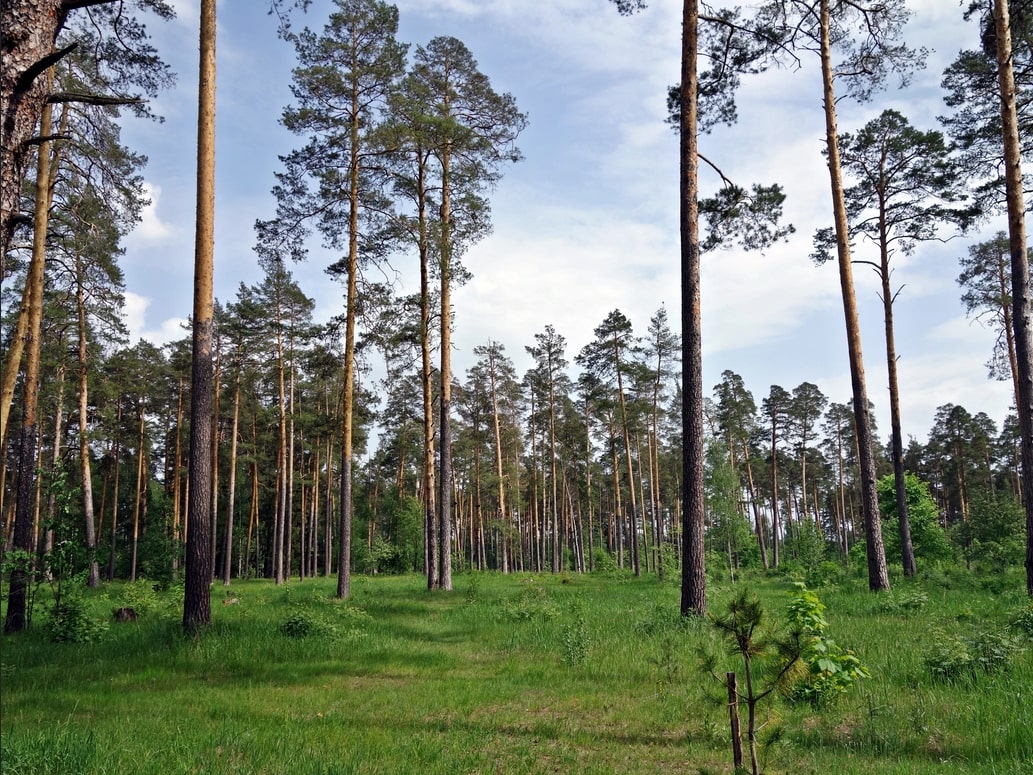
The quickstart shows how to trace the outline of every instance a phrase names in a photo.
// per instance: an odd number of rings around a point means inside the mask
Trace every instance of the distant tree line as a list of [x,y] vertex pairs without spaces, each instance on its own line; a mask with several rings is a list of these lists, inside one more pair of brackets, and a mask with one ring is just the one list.
[[[210,579],[338,575],[338,595],[347,596],[349,572],[425,572],[430,588],[450,588],[453,569],[568,572],[617,569],[639,574],[703,569],[702,550],[733,573],[742,565],[775,568],[861,554],[874,590],[888,586],[881,523],[891,521],[890,556],[910,576],[924,560],[1011,561],[1025,502],[1027,554],[1032,542],[1028,330],[1028,251],[1015,232],[1022,184],[995,170],[1017,170],[1030,153],[1030,62],[1033,16],[1027,3],[971,4],[983,38],[945,71],[946,133],[916,130],[899,112],[887,111],[855,133],[837,133],[833,80],[862,100],[892,71],[906,76],[918,64],[914,50],[890,44],[908,17],[901,6],[772,0],[748,21],[731,12],[686,14],[704,30],[688,51],[724,52],[729,67],[686,76],[696,89],[672,89],[672,119],[694,142],[682,148],[695,166],[696,96],[701,97],[703,130],[733,119],[736,76],[815,51],[822,60],[835,226],[815,235],[815,260],[838,260],[851,349],[852,405],[831,400],[815,385],[771,386],[759,406],[739,376],[727,371],[706,398],[699,359],[698,303],[672,328],[662,307],[639,331],[619,309],[598,323],[591,342],[574,354],[551,324],[522,344],[534,365],[521,376],[501,342],[484,341],[465,375],[451,368],[452,288],[470,279],[461,257],[490,231],[489,194],[506,164],[521,159],[515,141],[527,122],[511,95],[496,93],[462,41],[443,35],[414,50],[396,40],[398,10],[379,0],[338,0],[322,31],[294,28],[291,10],[278,2],[281,36],[297,53],[291,104],[280,119],[304,143],[281,159],[274,215],[256,223],[256,254],[264,279],[215,305],[211,329],[211,454],[203,494],[189,492],[191,410],[198,353],[188,337],[164,347],[126,341],[121,239],[138,223],[144,199],[141,156],[120,144],[119,127],[125,107],[148,116],[144,97],[169,84],[172,76],[151,48],[139,12],[172,15],[163,2],[50,2],[19,1],[3,8],[5,53],[17,54],[4,76],[3,355],[0,491],[10,601],[6,629],[20,630],[26,584],[51,572],[57,546],[94,586],[102,576],[171,583],[183,574],[190,502],[202,503]],[[940,407],[925,443],[901,438],[893,338],[892,256],[1007,211],[1009,231],[969,248],[958,279],[968,312],[992,322],[999,335],[990,374],[1013,381],[1017,411],[998,428],[988,416],[951,404]],[[784,199],[778,186],[743,189],[724,179],[716,197],[699,200],[693,172],[682,268],[696,281],[700,251],[723,246],[759,248],[792,232],[776,225]],[[884,451],[875,440],[856,326],[851,266],[867,263],[881,276],[892,408],[890,442]],[[324,326],[288,268],[317,236],[341,258],[327,269],[346,288],[344,314]],[[416,258],[420,291],[407,297],[382,280],[385,261]],[[1013,69],[1013,111],[998,111],[1005,71]],[[705,597],[695,588],[690,609],[705,611]],[[1020,141],[1000,143],[1010,121]],[[42,29],[48,7],[59,24]],[[832,71],[833,48],[847,57]]]

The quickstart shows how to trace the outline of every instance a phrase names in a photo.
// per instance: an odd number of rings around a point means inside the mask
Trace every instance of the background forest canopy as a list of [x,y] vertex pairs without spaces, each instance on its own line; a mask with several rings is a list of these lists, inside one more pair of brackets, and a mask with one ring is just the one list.
[[[573,262],[578,280],[565,286],[566,258],[552,231],[563,219],[526,211],[519,228],[542,226],[541,240],[523,243],[557,265],[557,279],[543,269],[534,284],[561,285],[570,298],[554,319],[537,319],[532,262],[502,256],[493,241],[512,248],[516,227],[506,212],[533,191],[522,169],[554,126],[538,83],[528,106],[504,54],[438,36],[421,45],[399,44],[405,65],[393,94],[363,114],[365,140],[374,151],[361,184],[369,189],[360,217],[354,467],[356,569],[378,573],[420,570],[424,562],[421,342],[439,343],[440,311],[425,319],[415,279],[422,224],[435,236],[452,229],[454,249],[446,262],[433,239],[423,245],[432,282],[454,287],[456,368],[450,379],[455,561],[461,567],[502,570],[587,569],[615,565],[660,573],[676,559],[680,512],[680,344],[662,291],[664,277],[649,254],[640,263],[660,277],[628,294],[605,279],[610,258]],[[39,549],[82,545],[83,454],[89,461],[97,513],[97,555],[108,576],[172,580],[181,562],[190,401],[190,337],[132,343],[126,308],[140,297],[126,279],[125,264],[162,278],[169,271],[167,303],[182,317],[190,295],[178,290],[172,261],[156,269],[140,227],[171,194],[150,185],[144,153],[157,157],[157,146],[135,147],[124,137],[169,138],[170,127],[153,121],[145,129],[116,105],[66,104],[55,108],[39,427]],[[293,99],[281,90],[269,116],[251,114],[294,134],[264,161],[249,147],[249,164],[268,169],[270,199],[244,213],[236,200],[227,232],[256,247],[216,308],[216,574],[270,576],[281,562],[291,574],[331,573],[339,474],[344,324],[341,284],[350,268],[341,259],[343,233],[321,205],[342,188],[339,147],[318,144],[314,116],[299,94],[319,91],[317,59],[327,3],[291,18],[274,62],[293,55]],[[987,156],[985,125],[993,120],[977,13],[967,26],[952,7],[953,24],[965,27],[968,44],[935,79],[943,78],[937,106],[909,118],[907,89],[847,114],[852,128],[843,134],[857,260],[889,285],[861,285],[874,395],[886,372],[880,361],[882,300],[892,298],[897,311],[898,340],[919,348],[930,291],[949,284],[959,310],[982,323],[983,356],[990,378],[1013,381],[997,161]],[[816,567],[828,552],[845,556],[863,544],[848,382],[817,373],[777,386],[733,346],[709,354],[708,547],[732,565],[795,563]],[[911,516],[920,563],[1021,561],[1017,425],[1014,417],[959,398],[936,403],[923,439],[912,434],[904,454],[918,508]],[[479,138],[459,161],[448,223],[441,190],[430,187],[421,203],[411,167],[389,155],[392,133],[413,114],[421,83],[413,76],[446,45],[482,68],[515,130],[488,153]],[[834,293],[838,290],[822,263],[828,219],[793,205],[799,174],[786,179],[785,214],[799,233],[769,252],[770,269],[734,251],[712,252],[703,295],[719,298],[712,328],[722,342],[738,332],[770,351],[812,347],[755,337],[765,318],[753,319],[745,274],[775,277],[786,253]],[[869,154],[898,153],[906,173],[894,180],[895,232],[881,265],[871,237],[878,231]],[[6,366],[28,264],[31,235],[23,226],[3,260],[3,341]],[[672,220],[656,225],[631,221],[644,250],[666,254],[675,272],[675,234],[670,183],[656,184]],[[106,85],[84,46],[54,76],[68,90]],[[16,481],[16,433],[4,437],[2,519],[10,542]],[[1017,1],[1017,74],[1028,95],[1033,8]],[[170,69],[141,71],[139,91],[173,107]],[[496,339],[496,319],[519,305],[505,291],[510,280],[525,293],[514,316],[521,338]],[[663,91],[647,114],[656,126],[641,140],[674,148],[663,126]],[[728,175],[764,171],[762,154],[727,154]],[[158,43],[175,41],[177,21],[146,20]],[[932,168],[920,181],[901,148],[920,148]],[[704,190],[716,193],[704,211],[740,206],[721,195],[716,174]],[[663,23],[640,14],[623,34],[641,36]],[[434,19],[420,3],[399,3],[402,24],[410,5],[422,28]],[[846,360],[815,332],[814,355]],[[817,143],[793,151],[819,167],[824,163]],[[34,178],[25,186],[23,210],[29,213],[41,187]],[[578,303],[598,279],[603,308]],[[485,20],[452,9],[461,32]],[[9,423],[19,424],[24,382],[18,383]],[[287,519],[284,543],[276,547],[274,512]],[[909,358],[902,354],[900,368],[906,417]],[[1021,105],[1027,143],[1032,137],[1028,96]],[[888,449],[879,451],[880,477],[891,474]],[[64,35],[89,36],[89,24],[70,24]],[[221,23],[232,42],[239,8]],[[740,320],[721,316],[720,306],[739,307]],[[640,288],[658,291],[646,312]],[[746,116],[753,93],[745,89],[739,110]],[[673,181],[674,154],[660,157]],[[972,380],[998,398],[995,382]],[[576,236],[579,210],[566,219]]]

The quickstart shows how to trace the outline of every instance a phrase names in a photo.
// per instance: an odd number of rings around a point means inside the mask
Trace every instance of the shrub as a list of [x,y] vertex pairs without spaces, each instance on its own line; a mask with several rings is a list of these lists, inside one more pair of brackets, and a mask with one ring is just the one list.
[[933,678],[949,682],[976,678],[980,675],[1002,671],[1008,667],[1013,657],[1024,650],[1018,638],[1002,631],[994,630],[979,630],[966,636],[955,634],[940,634],[923,659],[923,663]]
[[906,616],[922,609],[928,601],[928,596],[922,589],[911,589],[902,591],[894,591],[881,597],[879,610],[884,613]]
[[1013,615],[1010,623],[1011,627],[1033,638],[1033,601],[1031,601]]
[[579,666],[587,662],[588,657],[589,639],[583,605],[579,599],[573,603],[571,621],[563,626],[562,633],[562,641],[563,649],[562,660],[563,664],[569,667]]
[[[930,493],[928,484],[913,474],[907,473],[905,477],[905,492],[913,550],[916,558],[937,562],[952,559],[953,551],[947,536],[940,524],[937,506]],[[883,517],[883,532],[886,557],[901,557],[901,549],[894,479],[893,475],[885,475],[877,483],[880,510]]]
[[49,639],[56,643],[88,643],[98,641],[107,629],[106,623],[91,618],[86,602],[80,594],[70,594],[66,593],[53,606],[45,624],[45,630]]
[[538,618],[547,620],[556,617],[559,612],[556,606],[548,597],[545,588],[532,577],[524,581],[518,594],[514,597],[501,602],[500,607],[503,618],[515,621],[528,621]]
[[807,702],[816,708],[829,704],[845,692],[859,679],[871,676],[852,651],[842,648],[826,634],[828,624],[823,615],[825,607],[816,594],[799,582],[787,607],[788,620],[801,639],[800,660],[806,667],[806,672],[790,684],[785,695],[793,701]]

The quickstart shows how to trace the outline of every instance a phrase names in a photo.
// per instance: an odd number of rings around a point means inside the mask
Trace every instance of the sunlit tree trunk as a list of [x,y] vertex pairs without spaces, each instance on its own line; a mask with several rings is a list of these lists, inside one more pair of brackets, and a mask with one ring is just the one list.
[[193,313],[193,340],[190,441],[188,519],[183,622],[184,633],[192,636],[211,623],[210,583],[213,576],[213,558],[211,553],[212,501],[212,418],[213,395],[212,364],[214,301],[213,289],[214,263],[215,169],[216,0],[201,0],[196,216]]
[[876,488],[876,477],[869,402],[867,394],[850,252],[848,223],[839,151],[836,106],[833,79],[829,0],[820,0],[820,49],[828,163],[831,185],[839,271],[846,328],[859,458],[861,496],[867,549],[869,588],[873,591],[890,589],[882,535]]
[[681,64],[680,159],[680,186],[681,305],[683,384],[682,430],[683,454],[682,574],[680,608],[682,615],[706,616],[707,610],[705,559],[705,533],[704,449],[700,269],[697,109],[698,95],[697,59],[699,14],[697,0],[685,0],[683,10]]
[[1014,74],[1009,1],[994,0],[993,7],[999,87],[1000,91],[1010,258],[1011,262],[1013,315],[1018,389],[1017,405],[1020,434],[1023,500],[1026,516],[1026,578],[1027,594],[1033,597],[1033,327],[1028,254],[1026,247],[1025,212],[1021,162],[1021,149],[1017,116],[1017,93]]

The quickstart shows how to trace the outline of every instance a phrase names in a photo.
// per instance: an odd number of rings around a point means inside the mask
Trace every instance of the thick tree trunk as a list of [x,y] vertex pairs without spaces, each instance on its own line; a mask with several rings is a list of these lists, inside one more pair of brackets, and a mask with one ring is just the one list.
[[201,0],[196,220],[194,277],[189,484],[183,625],[184,634],[194,635],[211,623],[210,583],[213,578],[212,540],[211,536],[213,509],[212,494],[213,378],[213,309],[215,181],[216,0]]
[[1026,246],[1024,197],[1021,164],[1021,150],[1018,126],[1010,24],[1009,0],[994,0],[993,9],[1002,121],[1010,255],[1011,259],[1013,314],[1018,389],[1017,404],[1021,447],[1023,500],[1026,516],[1027,547],[1026,560],[1027,594],[1033,597],[1033,329],[1028,256]]
[[37,129],[52,89],[46,74],[51,67],[65,52],[54,52],[54,44],[68,12],[62,10],[63,0],[5,0],[0,17],[0,58],[4,62],[0,72],[0,193],[0,257],[7,254],[20,211],[19,204],[22,184],[29,164],[32,138],[51,134],[49,130]]
[[[24,307],[27,311],[23,349],[25,361],[23,389],[23,415],[19,449],[17,487],[13,537],[13,550],[25,553],[25,562],[16,563],[10,577],[4,631],[8,633],[23,631],[28,626],[27,593],[31,572],[29,560],[33,547],[33,505],[36,476],[36,450],[39,432],[37,422],[43,295],[45,279],[45,250],[49,203],[48,189],[51,176],[50,143],[43,142],[38,149],[37,178],[38,191],[36,196],[32,254],[26,282]],[[42,130],[50,134],[50,111],[43,109]],[[4,117],[5,139],[8,131],[6,111]],[[4,73],[11,66],[5,59]],[[49,79],[41,79],[45,85]]]

